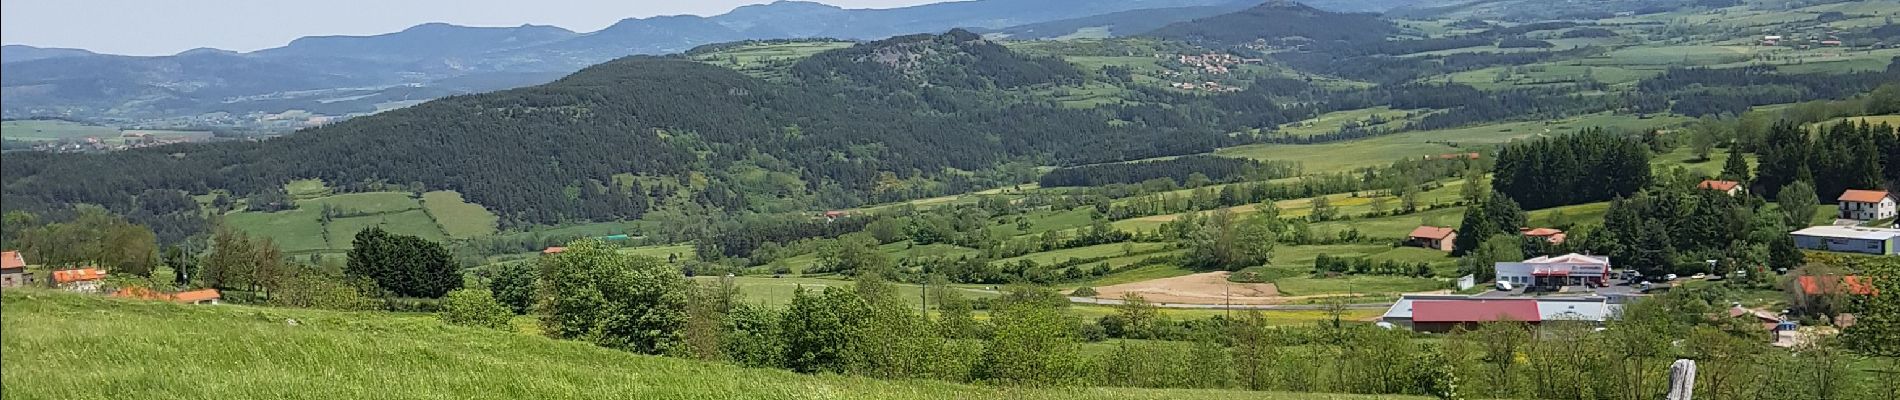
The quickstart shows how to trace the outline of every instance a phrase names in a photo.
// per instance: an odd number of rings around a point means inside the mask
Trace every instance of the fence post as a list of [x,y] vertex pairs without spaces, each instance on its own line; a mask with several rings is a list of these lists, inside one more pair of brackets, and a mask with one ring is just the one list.
[[1695,374],[1696,366],[1694,360],[1680,359],[1672,363],[1670,370],[1670,382],[1667,400],[1692,400],[1695,381]]

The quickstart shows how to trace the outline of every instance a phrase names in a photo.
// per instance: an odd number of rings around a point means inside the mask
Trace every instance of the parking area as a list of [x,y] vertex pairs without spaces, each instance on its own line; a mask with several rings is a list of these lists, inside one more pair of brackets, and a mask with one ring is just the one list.
[[1494,283],[1492,290],[1476,295],[1482,298],[1500,298],[1549,295],[1578,296],[1596,295],[1601,296],[1620,296],[1637,295],[1666,289],[1672,285],[1668,283],[1652,283],[1646,290],[1638,283],[1623,279],[1619,276],[1613,276],[1605,286],[1598,287],[1576,286],[1566,286],[1552,290],[1548,288],[1539,288],[1535,291],[1529,291],[1524,287],[1515,287],[1511,290],[1497,290]]

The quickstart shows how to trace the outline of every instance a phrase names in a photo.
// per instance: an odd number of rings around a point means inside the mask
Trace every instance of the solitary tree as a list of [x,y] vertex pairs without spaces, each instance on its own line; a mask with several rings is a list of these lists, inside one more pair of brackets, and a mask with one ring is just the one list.
[[541,258],[540,263],[539,312],[544,330],[550,335],[559,338],[585,340],[604,346],[648,354],[662,354],[675,349],[679,344],[686,319],[688,283],[679,271],[655,258],[621,254],[605,243],[595,240],[583,240],[568,245],[565,252]]
[[377,227],[371,227],[358,233],[352,243],[345,272],[351,275],[367,278],[376,283],[379,288],[395,295],[406,297],[438,298],[453,290],[461,287],[463,280],[448,251],[439,244],[413,236],[391,234]]
[[1797,181],[1782,187],[1777,196],[1777,202],[1784,217],[1784,222],[1791,227],[1797,227],[1808,226],[1814,218],[1818,204],[1818,197],[1812,185],[1805,181]]

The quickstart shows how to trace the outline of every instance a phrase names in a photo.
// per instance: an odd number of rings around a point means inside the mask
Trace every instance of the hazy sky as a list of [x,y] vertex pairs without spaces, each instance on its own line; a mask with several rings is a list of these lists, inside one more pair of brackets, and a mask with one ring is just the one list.
[[[200,47],[245,51],[281,46],[298,37],[316,35],[361,35],[394,32],[420,23],[441,22],[477,26],[555,25],[579,32],[598,30],[624,18],[682,14],[715,15],[745,4],[766,3],[771,0],[321,0],[311,1],[259,0],[7,0],[0,3],[0,42],[48,47],[73,47],[108,53],[139,55],[163,55]],[[816,0],[848,8],[882,8],[937,2],[943,0]]]

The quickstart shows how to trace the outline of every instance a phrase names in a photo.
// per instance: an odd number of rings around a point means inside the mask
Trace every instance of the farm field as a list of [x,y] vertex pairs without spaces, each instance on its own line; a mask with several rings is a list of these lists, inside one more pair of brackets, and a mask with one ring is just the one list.
[[1475,151],[1476,147],[1497,144],[1519,139],[1575,132],[1589,127],[1602,127],[1607,129],[1646,130],[1685,123],[1690,119],[1674,116],[1656,116],[1647,119],[1606,114],[1598,114],[1552,121],[1526,121],[1437,130],[1406,132],[1352,141],[1310,145],[1268,144],[1245,145],[1217,150],[1214,155],[1231,157],[1300,162],[1308,173],[1338,172],[1360,167],[1388,164],[1394,160],[1450,153]]
[[1041,265],[1053,264],[1073,259],[1112,258],[1139,258],[1148,253],[1165,248],[1170,244],[1159,243],[1115,243],[1035,253],[1018,257],[997,260],[992,262],[999,265],[1013,263],[1023,260],[1029,260]]
[[455,238],[467,238],[490,235],[496,233],[496,224],[499,218],[481,206],[466,202],[460,193],[449,191],[435,191],[426,193],[422,196],[422,204],[430,216],[440,225],[442,230],[447,236]]
[[[1367,214],[1379,208],[1373,205],[1382,201],[1384,210],[1389,212],[1397,209],[1401,202],[1397,196],[1377,196],[1367,193],[1344,193],[1323,196],[1339,217],[1354,217]],[[1440,187],[1421,192],[1418,197],[1420,209],[1428,208],[1434,205],[1449,205],[1457,203],[1460,199],[1460,193],[1465,183],[1461,180],[1453,180],[1442,183]],[[1111,225],[1118,229],[1133,231],[1149,231],[1157,229],[1168,222],[1177,220],[1181,215],[1175,214],[1159,215],[1133,218],[1115,222]],[[1280,209],[1280,215],[1285,218],[1297,218],[1309,216],[1313,213],[1312,205],[1316,198],[1303,198],[1276,201],[1275,205]],[[1226,208],[1236,215],[1245,215],[1258,212],[1258,208],[1252,204]],[[1206,211],[1203,215],[1210,214],[1214,211]]]
[[[379,226],[392,233],[416,236],[435,241],[481,236],[492,234],[497,217],[480,206],[463,201],[459,193],[448,191],[428,192],[419,199],[406,192],[378,192],[335,194],[322,181],[301,180],[288,183],[285,190],[297,202],[297,208],[278,212],[234,211],[223,216],[231,226],[254,235],[270,238],[288,254],[339,253],[348,250],[355,233],[373,226]],[[335,214],[326,221],[324,213],[326,209]]]
[[130,134],[148,135],[159,138],[183,139],[195,141],[209,140],[213,135],[208,131],[148,130],[134,129],[125,131],[115,127],[96,125],[60,120],[14,120],[0,122],[0,139],[31,142],[42,141],[75,140],[93,138],[109,144],[120,144],[126,141],[123,135]]
[[782,79],[793,62],[824,51],[848,47],[853,43],[840,41],[802,41],[787,43],[763,43],[742,45],[732,48],[691,56],[694,60],[733,69],[746,74],[765,79]]
[[[778,278],[749,276],[733,277],[735,287],[744,295],[744,301],[775,307],[781,307],[789,304],[795,291],[802,288],[814,294],[828,287],[849,288],[854,282],[840,279],[788,277]],[[899,298],[912,304],[921,305],[921,288],[915,284],[891,283],[896,288]],[[986,298],[999,296],[994,292],[974,289],[973,285],[958,285],[965,298]],[[705,285],[716,285],[719,277],[694,277],[693,281]]]
[[[782,370],[754,369],[630,353],[520,333],[447,326],[426,315],[224,306],[190,306],[28,290],[4,293],[4,349],[0,356],[11,371],[0,378],[13,399],[115,399],[126,393],[142,393],[156,398],[409,399],[591,399],[600,397],[730,399],[787,398],[868,399],[942,399],[947,398],[1049,400],[1105,399],[1264,400],[1317,399],[1411,399],[1406,397],[1223,391],[1086,388],[1046,389],[984,387],[929,381],[891,381],[831,375],[802,375]],[[192,360],[197,367],[179,368],[176,360]],[[1294,321],[1293,316],[1275,317],[1275,321]]]
[[1389,122],[1373,126],[1394,129],[1401,127],[1406,114],[1425,110],[1394,110],[1389,107],[1382,106],[1370,108],[1333,112],[1324,114],[1314,118],[1283,125],[1276,130],[1277,134],[1296,137],[1306,137],[1335,132],[1346,125],[1362,123],[1375,116],[1382,118]]

